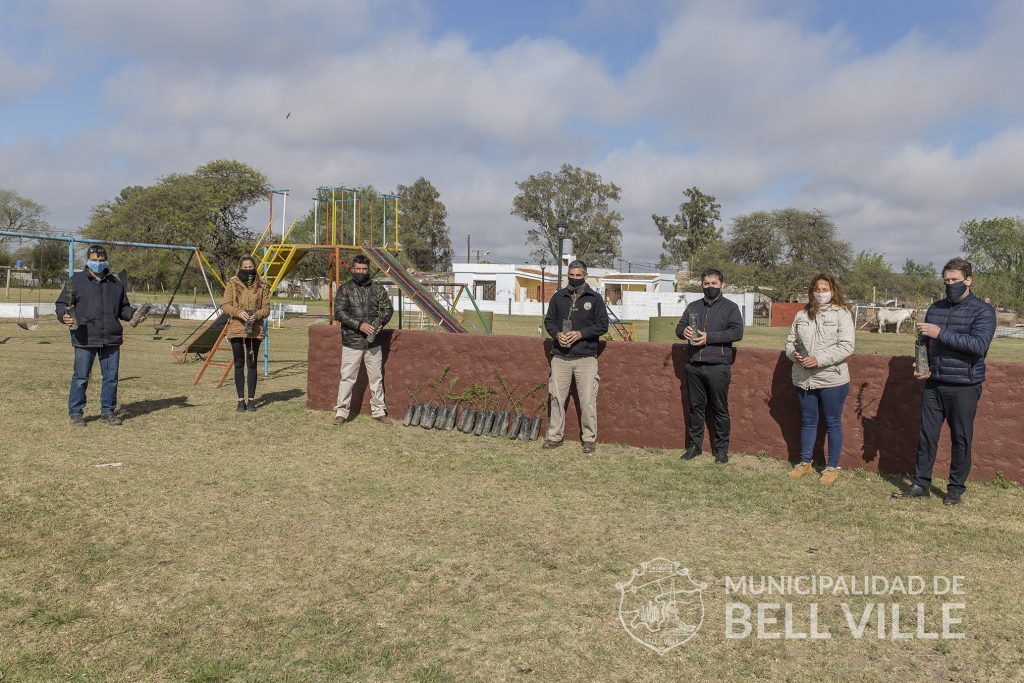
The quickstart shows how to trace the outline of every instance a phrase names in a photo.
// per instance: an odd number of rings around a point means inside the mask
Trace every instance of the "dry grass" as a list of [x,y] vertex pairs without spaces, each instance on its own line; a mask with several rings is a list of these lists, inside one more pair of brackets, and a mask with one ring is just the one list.
[[[167,354],[168,343],[134,332],[124,346],[121,401],[129,418],[123,426],[67,427],[65,403],[72,356],[64,333],[52,323],[31,334],[0,322],[0,379],[7,398],[0,406],[5,433],[0,477],[0,680],[7,681],[462,681],[791,680],[795,681],[1010,680],[1024,675],[1023,621],[1018,590],[1024,496],[1019,488],[974,484],[960,508],[944,508],[936,498],[907,505],[888,500],[895,483],[864,472],[846,473],[834,488],[785,478],[786,464],[737,454],[726,468],[703,459],[683,464],[674,453],[605,445],[587,459],[573,445],[548,453],[538,445],[378,425],[362,417],[341,430],[331,427],[329,414],[304,408],[306,329],[292,321],[273,335],[272,375],[259,386],[264,403],[256,415],[235,415],[231,388],[216,389],[211,378],[189,387],[196,366],[176,366]],[[830,642],[724,639],[725,577],[754,574],[963,575],[967,577],[966,640],[896,641],[838,635]],[[704,626],[689,643],[661,658],[635,644],[617,623],[618,584],[640,562],[658,556],[679,560],[708,585]],[[87,414],[96,412],[97,376]],[[822,607],[836,612],[839,599],[827,598]],[[116,460],[122,467],[94,468]]]

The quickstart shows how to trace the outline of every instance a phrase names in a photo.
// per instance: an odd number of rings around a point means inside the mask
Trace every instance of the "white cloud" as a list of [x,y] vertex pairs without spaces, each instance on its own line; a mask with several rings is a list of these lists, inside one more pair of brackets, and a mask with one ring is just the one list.
[[[291,187],[290,215],[307,209],[314,187],[323,184],[371,184],[386,190],[424,175],[438,187],[447,206],[456,251],[471,233],[474,247],[524,255],[525,224],[509,214],[516,181],[566,162],[593,169],[623,188],[624,251],[635,260],[656,261],[661,247],[650,214],[674,215],[685,188],[695,184],[719,198],[725,219],[753,210],[792,206],[827,209],[854,247],[886,252],[898,264],[907,256],[937,262],[959,248],[955,227],[967,217],[1018,213],[1024,131],[1005,122],[1017,120],[1024,103],[1015,69],[1024,57],[1018,39],[1024,15],[1012,2],[998,7],[973,43],[951,47],[914,31],[885,48],[865,55],[844,27],[815,31],[793,18],[767,15],[753,3],[694,3],[665,18],[656,43],[619,79],[597,58],[553,37],[525,38],[497,48],[476,49],[458,33],[429,38],[429,13],[415,0],[319,2],[138,4],[111,0],[84,5],[63,0],[48,4],[38,16],[54,20],[69,48],[122,56],[101,87],[108,120],[64,141],[21,140],[0,150],[7,163],[0,173],[0,182],[49,205],[55,220],[77,223],[126,184],[142,183],[222,157],[240,159],[265,171],[277,186]],[[21,74],[0,56],[0,94]],[[608,14],[604,0],[585,6],[580,26]]]

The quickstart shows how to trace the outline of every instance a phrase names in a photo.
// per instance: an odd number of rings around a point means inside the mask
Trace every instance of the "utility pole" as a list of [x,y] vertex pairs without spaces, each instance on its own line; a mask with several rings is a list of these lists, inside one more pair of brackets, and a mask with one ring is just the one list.
[[476,262],[479,263],[480,263],[480,254],[481,250],[477,248],[476,253]]
[[471,250],[470,246],[471,244],[470,239],[471,241],[471,236],[467,234],[467,260],[466,258],[467,263],[471,262]]

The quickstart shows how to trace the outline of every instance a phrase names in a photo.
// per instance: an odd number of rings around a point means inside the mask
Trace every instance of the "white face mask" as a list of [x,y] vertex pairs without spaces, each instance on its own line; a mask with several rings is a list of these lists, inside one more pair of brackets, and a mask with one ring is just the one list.
[[819,305],[823,305],[827,304],[831,301],[832,297],[832,292],[815,292],[814,297]]

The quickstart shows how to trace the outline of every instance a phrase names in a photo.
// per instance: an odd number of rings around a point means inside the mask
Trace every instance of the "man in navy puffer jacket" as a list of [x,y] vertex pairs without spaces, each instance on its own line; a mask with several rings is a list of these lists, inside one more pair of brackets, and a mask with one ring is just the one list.
[[915,378],[926,380],[922,398],[921,417],[915,476],[911,487],[892,496],[901,499],[928,497],[942,422],[949,422],[952,442],[951,464],[945,505],[957,505],[964,491],[971,465],[971,450],[974,420],[985,377],[985,357],[995,333],[996,321],[994,308],[971,293],[972,265],[964,259],[954,258],[945,265],[942,273],[947,298],[935,302],[929,307],[924,321],[916,326],[928,350],[929,372],[922,376],[915,371]]

